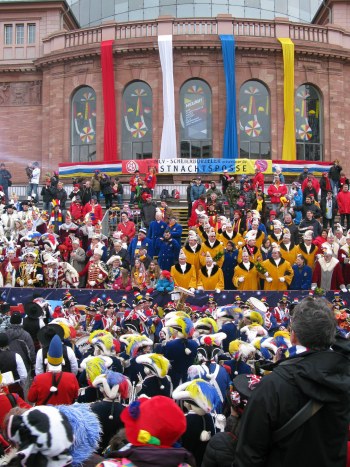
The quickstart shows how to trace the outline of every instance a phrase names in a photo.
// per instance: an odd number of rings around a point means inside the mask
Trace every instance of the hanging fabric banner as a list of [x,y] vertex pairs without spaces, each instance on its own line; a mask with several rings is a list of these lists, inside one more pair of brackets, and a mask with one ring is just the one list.
[[295,126],[295,118],[294,114],[295,110],[294,99],[294,44],[290,38],[277,38],[282,45],[284,69],[284,128],[283,141],[282,160],[286,160],[290,161],[296,159],[296,149]]
[[234,159],[238,157],[237,121],[236,112],[236,92],[235,69],[235,43],[233,35],[220,35],[222,50],[226,84],[226,120],[224,136],[223,153],[222,157],[228,159]]
[[160,159],[170,159],[177,158],[176,130],[175,123],[175,113],[174,90],[173,63],[172,35],[160,35],[158,38],[158,42],[159,50],[163,81],[163,125],[160,155]]
[[117,147],[116,124],[116,105],[115,98],[114,75],[113,50],[113,40],[101,42],[101,58],[102,80],[103,90],[104,112],[104,162],[116,161],[117,157]]

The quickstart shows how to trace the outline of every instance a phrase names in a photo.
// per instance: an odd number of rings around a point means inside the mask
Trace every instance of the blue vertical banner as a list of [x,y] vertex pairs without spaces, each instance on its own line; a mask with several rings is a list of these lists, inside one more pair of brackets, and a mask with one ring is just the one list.
[[235,43],[233,35],[219,35],[221,41],[224,67],[226,84],[226,118],[223,151],[222,157],[228,159],[236,159],[238,155],[237,118],[236,111],[236,91],[235,68]]

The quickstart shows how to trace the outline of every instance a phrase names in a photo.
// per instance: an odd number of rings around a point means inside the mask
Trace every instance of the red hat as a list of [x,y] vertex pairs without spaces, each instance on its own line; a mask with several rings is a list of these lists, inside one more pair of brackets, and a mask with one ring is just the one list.
[[167,279],[169,280],[171,277],[171,276],[170,272],[166,270],[162,270],[161,272],[161,276],[162,275]]
[[136,446],[155,445],[161,447],[171,447],[181,436],[186,430],[186,419],[183,412],[173,400],[164,396],[155,396],[149,399],[142,397],[132,403],[122,411],[120,418],[125,425],[126,437],[131,444]]
[[270,215],[276,215],[277,214],[275,210],[271,210],[270,213]]

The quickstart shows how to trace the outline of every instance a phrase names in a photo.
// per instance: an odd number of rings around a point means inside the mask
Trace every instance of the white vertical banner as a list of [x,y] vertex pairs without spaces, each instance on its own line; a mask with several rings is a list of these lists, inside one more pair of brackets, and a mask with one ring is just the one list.
[[160,35],[158,38],[158,42],[161,66],[162,70],[163,84],[163,125],[160,155],[159,159],[170,159],[177,158],[176,130],[175,123],[175,110],[174,91],[173,58],[172,35]]

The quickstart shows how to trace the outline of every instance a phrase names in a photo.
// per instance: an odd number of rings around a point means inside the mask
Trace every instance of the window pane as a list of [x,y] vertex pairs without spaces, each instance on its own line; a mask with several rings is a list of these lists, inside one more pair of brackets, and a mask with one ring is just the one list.
[[[161,6],[160,9],[160,15],[171,15],[176,17],[176,5],[169,5],[167,6]],[[174,2],[174,0],[170,0],[173,2]],[[162,1],[161,4],[163,3]]]
[[11,25],[5,25],[4,34],[4,39],[5,45],[11,45],[13,40],[12,38],[13,32],[13,26]]
[[144,12],[144,20],[153,19],[157,18],[159,15],[159,7],[154,7],[152,8],[147,8],[143,10]]
[[34,24],[28,24],[27,33],[28,36],[27,41],[28,44],[32,44],[35,43],[36,37],[36,25]]
[[[71,141],[72,149],[71,156],[73,162],[77,156],[79,160],[96,160],[96,95],[94,90],[87,86],[85,86],[78,89],[73,96],[71,106]],[[77,147],[80,149],[73,149]]]
[[210,141],[204,141],[202,144],[202,157],[205,158],[211,158],[212,156],[212,142]]
[[195,5],[195,17],[211,17],[211,5],[201,4],[203,5],[197,4],[199,5]]
[[201,158],[201,145],[199,141],[191,141],[191,158]]
[[190,158],[190,142],[188,141],[181,141],[181,158]]
[[17,24],[16,27],[16,44],[24,44],[24,24]]
[[128,1],[126,0],[121,1],[115,2],[115,14],[124,13],[128,11]]
[[320,98],[317,90],[311,85],[306,84],[299,87],[296,94],[295,106],[296,124],[296,136],[297,140],[306,143],[321,143],[321,122],[322,112]]
[[288,14],[288,7],[287,0],[275,0],[275,6],[276,16],[278,16],[280,14]]
[[189,18],[193,17],[194,13],[194,9],[193,5],[186,5],[182,4],[177,7],[177,17]]
[[261,15],[261,10],[256,8],[245,8],[245,17],[248,18],[256,19],[260,19]]
[[[122,121],[122,139],[123,143],[130,142],[134,143],[138,142],[143,143],[147,142],[152,144],[152,120],[153,116],[152,111],[152,91],[149,85],[141,81],[136,81],[127,86],[123,94],[123,115],[124,117]],[[135,147],[137,148],[132,150],[133,155],[143,153],[142,145]],[[144,149],[148,152],[152,152],[151,146],[149,145]],[[129,159],[128,155],[123,153],[123,159]]]
[[132,159],[141,159],[142,157],[142,143],[140,142],[133,142],[132,145]]
[[143,9],[138,9],[140,10],[130,11],[129,12],[129,21],[139,21],[143,20]]
[[[270,144],[271,139],[270,130],[270,98],[266,86],[258,81],[250,80],[242,85],[239,94],[239,120],[240,136],[241,158],[242,152],[246,154],[246,157],[252,157],[258,155],[261,150],[260,143],[265,143]],[[256,145],[257,141],[260,144]]]

